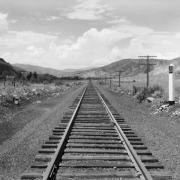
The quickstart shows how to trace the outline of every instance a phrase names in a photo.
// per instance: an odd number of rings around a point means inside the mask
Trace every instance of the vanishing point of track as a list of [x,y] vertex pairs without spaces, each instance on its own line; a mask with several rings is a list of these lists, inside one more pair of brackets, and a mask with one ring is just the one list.
[[32,165],[30,170],[28,170],[21,175],[21,179],[40,179],[45,180],[80,179],[116,179],[123,180],[127,179],[134,180],[169,180],[172,178],[162,169],[164,168],[146,147],[141,140],[126,123],[124,119],[117,112],[103,95],[98,90],[91,81],[90,81],[86,87],[76,99],[61,121],[59,125],[55,127],[52,134],[39,151],[39,153],[35,158],[35,163]]

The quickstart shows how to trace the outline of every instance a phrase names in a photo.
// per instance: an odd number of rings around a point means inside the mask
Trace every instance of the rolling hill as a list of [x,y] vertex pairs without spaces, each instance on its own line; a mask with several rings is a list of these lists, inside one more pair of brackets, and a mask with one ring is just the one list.
[[18,70],[14,68],[11,64],[7,63],[4,59],[0,58],[0,74],[1,74],[6,71],[8,73],[12,75],[18,75]]
[[13,64],[13,66],[24,69],[25,70],[29,72],[31,71],[32,72],[36,71],[36,72],[40,74],[44,74],[46,73],[60,77],[61,76],[64,74],[64,76],[67,75],[72,74],[69,72],[65,73],[60,70],[58,70],[50,68],[46,68],[39,66],[32,65],[26,64]]
[[[135,76],[144,73],[146,73],[147,69],[148,68],[144,65],[140,65],[142,64],[146,64],[146,59],[124,59],[117,61],[105,66],[101,67],[78,69],[72,69],[58,70],[50,68],[46,68],[38,66],[31,65],[25,64],[13,64],[13,66],[3,60],[0,60],[0,63],[9,68],[11,72],[17,73],[18,69],[24,69],[24,70],[33,72],[36,71],[37,73],[44,74],[46,73],[60,77],[65,76],[78,76],[86,78],[89,77],[98,77],[101,75],[105,75],[105,73],[108,77],[110,73],[113,74],[117,74],[116,71],[120,70],[124,71],[124,74],[128,76]],[[175,67],[176,74],[180,74],[180,58],[176,58],[171,60],[155,59],[150,59],[149,62],[154,64],[156,65],[151,66],[150,69],[152,75],[156,75],[166,73],[167,75],[168,71],[168,66],[171,62],[172,63],[176,66]]]
[[[139,65],[142,64],[146,64],[146,59],[124,59],[112,63],[108,65],[98,68],[96,68],[89,70],[78,72],[77,71],[76,75],[87,78],[88,77],[98,77],[101,75],[105,75],[105,74],[109,75],[111,72],[111,74],[115,74],[118,70],[124,71],[125,74],[129,76],[135,76],[142,73],[146,73],[147,69],[148,68],[144,65]],[[161,59],[151,59],[149,62],[156,65],[154,65],[150,67],[150,71],[154,70],[155,68],[163,66],[168,65],[170,61]]]
[[88,70],[94,68],[92,67],[80,69],[71,69],[59,70],[51,68],[46,68],[38,66],[26,64],[13,64],[14,67],[16,67],[24,69],[24,70],[33,72],[35,71],[40,74],[44,74],[47,73],[58,77],[67,76],[73,76],[78,72],[80,72],[84,70]]

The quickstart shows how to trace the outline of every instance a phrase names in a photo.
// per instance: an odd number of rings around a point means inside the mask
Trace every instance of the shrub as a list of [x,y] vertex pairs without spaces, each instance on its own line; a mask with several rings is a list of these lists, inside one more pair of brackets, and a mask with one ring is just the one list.
[[49,84],[50,83],[46,80],[44,81],[43,82],[44,86],[45,84]]
[[132,92],[133,96],[138,92],[137,87],[133,85],[133,91]]
[[151,97],[158,98],[162,98],[164,94],[164,91],[162,87],[158,85],[154,85],[153,87],[137,87],[133,86],[133,95],[137,94],[135,95],[138,95],[136,97],[139,101],[140,103],[145,100],[147,99],[145,98]]
[[137,92],[141,91],[142,87],[134,86],[133,84],[133,93],[132,91],[133,97]]
[[163,96],[163,92],[159,91],[155,91],[151,96],[155,98],[162,98]]
[[157,91],[164,92],[164,90],[162,86],[160,86],[157,84],[158,85],[153,85],[152,89],[154,92]]
[[140,90],[137,96],[137,98],[141,104],[142,100],[143,101],[149,96],[150,92],[150,88],[146,87],[143,87],[141,91]]
[[60,86],[64,84],[60,81],[57,81],[55,84],[55,86]]

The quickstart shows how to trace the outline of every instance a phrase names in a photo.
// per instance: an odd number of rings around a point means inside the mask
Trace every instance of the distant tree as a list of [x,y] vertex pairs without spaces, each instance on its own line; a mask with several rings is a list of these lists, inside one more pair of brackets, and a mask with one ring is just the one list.
[[36,83],[37,81],[37,79],[33,76],[31,76],[30,81],[32,83]]
[[36,71],[34,71],[33,76],[35,79],[38,79],[38,75],[37,75]]
[[2,74],[3,78],[6,78],[9,74],[9,72],[7,71],[3,71]]
[[17,80],[18,80],[22,79],[23,75],[20,71],[17,76]]
[[53,79],[51,75],[47,74],[45,74],[45,78],[47,82],[51,83]]
[[43,79],[43,75],[38,75],[38,79],[37,82],[39,83],[43,83],[44,77]]
[[30,72],[27,76],[28,81],[30,81],[30,80],[32,76],[32,72]]
[[77,80],[79,79],[79,76],[74,76],[74,79]]

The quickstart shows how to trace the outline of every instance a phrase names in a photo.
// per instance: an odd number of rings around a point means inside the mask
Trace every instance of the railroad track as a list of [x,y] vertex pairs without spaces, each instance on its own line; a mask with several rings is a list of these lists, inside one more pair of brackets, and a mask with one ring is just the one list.
[[30,169],[25,172],[21,175],[21,179],[63,180],[68,179],[116,179],[123,180],[127,179],[132,180],[170,180],[171,176],[163,170],[163,167],[147,148],[140,139],[125,122],[124,118],[121,117],[108,101],[96,88],[90,81],[87,86],[76,99],[57,127],[55,127],[52,134],[39,151],[39,153],[35,158],[35,162]]

